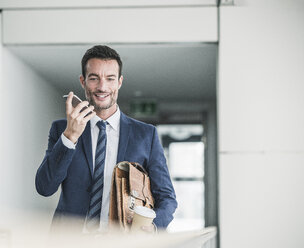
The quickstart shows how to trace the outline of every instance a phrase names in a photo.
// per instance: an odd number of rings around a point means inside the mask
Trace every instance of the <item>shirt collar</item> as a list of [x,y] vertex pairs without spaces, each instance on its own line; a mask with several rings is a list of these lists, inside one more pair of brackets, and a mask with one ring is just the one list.
[[[116,131],[118,130],[120,121],[120,110],[117,104],[117,109],[115,113],[107,119],[104,121],[107,121],[110,126]],[[93,129],[96,125],[98,121],[102,120],[101,118],[96,115],[90,120],[91,129],[92,127]]]

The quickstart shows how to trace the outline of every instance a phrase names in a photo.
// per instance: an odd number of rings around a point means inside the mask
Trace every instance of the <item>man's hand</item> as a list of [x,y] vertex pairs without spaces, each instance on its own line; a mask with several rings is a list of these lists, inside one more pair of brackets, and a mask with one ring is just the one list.
[[[80,111],[89,104],[88,101],[84,101],[80,103],[74,108],[72,105],[73,92],[70,92],[66,101],[67,126],[63,134],[71,141],[75,144],[83,132],[85,128],[88,121],[96,115],[96,112],[93,111],[94,107],[90,106],[81,112]],[[86,115],[90,112],[93,112],[88,115]]]

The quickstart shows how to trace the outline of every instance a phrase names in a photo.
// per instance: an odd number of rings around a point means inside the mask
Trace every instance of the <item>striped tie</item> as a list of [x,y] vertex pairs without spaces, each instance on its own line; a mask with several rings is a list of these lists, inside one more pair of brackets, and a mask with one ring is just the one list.
[[100,120],[97,124],[100,130],[97,143],[95,157],[95,166],[92,185],[90,205],[87,217],[87,224],[86,224],[88,231],[95,231],[99,228],[102,199],[104,180],[104,167],[105,163],[106,143],[107,138],[106,135],[106,122]]

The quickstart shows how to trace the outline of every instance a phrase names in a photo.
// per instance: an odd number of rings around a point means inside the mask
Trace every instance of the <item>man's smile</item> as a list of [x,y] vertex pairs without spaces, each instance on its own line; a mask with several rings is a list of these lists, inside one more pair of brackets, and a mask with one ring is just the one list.
[[110,93],[94,93],[94,97],[95,96],[97,100],[105,100],[109,95],[110,97]]

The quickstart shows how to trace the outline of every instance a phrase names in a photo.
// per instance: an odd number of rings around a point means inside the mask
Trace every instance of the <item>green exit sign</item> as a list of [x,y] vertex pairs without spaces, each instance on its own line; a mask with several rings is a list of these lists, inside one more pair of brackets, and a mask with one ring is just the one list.
[[156,100],[145,100],[147,99],[139,100],[138,99],[131,102],[130,111],[131,111],[131,115],[136,118],[141,118],[150,117],[148,118],[155,117],[157,114],[157,105]]

